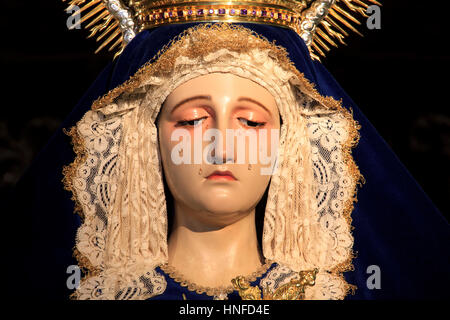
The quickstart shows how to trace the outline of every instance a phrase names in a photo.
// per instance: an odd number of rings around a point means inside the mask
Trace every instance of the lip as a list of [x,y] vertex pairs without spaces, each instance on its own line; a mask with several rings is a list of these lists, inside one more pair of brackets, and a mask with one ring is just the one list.
[[232,181],[237,180],[234,176],[231,171],[219,171],[217,170],[213,172],[213,173],[206,177],[207,179],[212,180],[225,180]]

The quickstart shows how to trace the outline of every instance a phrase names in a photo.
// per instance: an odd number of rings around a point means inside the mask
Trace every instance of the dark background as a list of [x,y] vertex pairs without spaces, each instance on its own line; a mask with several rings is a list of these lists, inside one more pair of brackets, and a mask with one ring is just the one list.
[[[354,34],[347,40],[348,46],[333,50],[324,61],[325,65],[359,106],[440,210],[449,219],[450,174],[448,168],[450,157],[450,127],[448,70],[450,55],[445,49],[448,36],[445,24],[448,12],[442,7],[446,1],[440,1],[439,7],[433,2],[398,0],[383,0],[381,30],[368,30],[364,24],[358,29],[364,34],[364,39]],[[100,72],[113,57],[105,51],[94,56],[97,45],[93,39],[85,39],[88,33],[83,30],[67,31],[66,24],[65,4],[57,0],[36,0],[32,4],[20,1],[4,1],[0,12],[3,32],[0,65],[3,75],[0,127],[0,201],[4,201],[16,182]]]

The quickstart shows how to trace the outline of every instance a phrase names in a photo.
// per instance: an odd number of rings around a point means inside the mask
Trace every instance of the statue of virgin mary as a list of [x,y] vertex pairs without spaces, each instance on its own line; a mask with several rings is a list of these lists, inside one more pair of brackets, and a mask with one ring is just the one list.
[[[45,262],[29,283],[44,296],[56,298],[95,299],[187,299],[250,300],[357,299],[440,297],[447,295],[449,227],[447,223],[361,112],[319,61],[329,47],[341,41],[354,17],[376,1],[337,1],[191,2],[173,0],[165,2],[141,1],[90,1],[83,5],[93,9],[86,19],[93,19],[93,34],[99,32],[107,45],[120,46],[118,56],[101,74],[62,126],[72,140],[75,155],[63,130],[55,135],[19,185],[16,195],[30,194],[29,201],[17,206],[19,212],[31,216],[33,235],[31,254],[20,260],[24,264],[41,259]],[[82,272],[76,288],[67,288],[68,266],[77,266]],[[86,1],[75,1],[70,6],[80,5]]]

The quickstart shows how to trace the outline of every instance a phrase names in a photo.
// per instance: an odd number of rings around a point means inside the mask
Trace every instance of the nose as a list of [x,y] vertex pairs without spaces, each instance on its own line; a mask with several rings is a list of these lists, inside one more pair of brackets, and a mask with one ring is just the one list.
[[234,163],[234,145],[229,145],[231,141],[229,141],[227,146],[226,129],[230,128],[225,128],[221,130],[217,130],[217,135],[214,136],[213,149],[208,155],[208,162],[214,164]]
[[227,112],[226,108],[222,108],[223,112],[217,113],[215,124],[215,128],[213,128],[217,130],[218,137],[217,134],[214,139],[214,148],[210,154],[211,158],[209,162],[213,164],[234,163],[235,155],[235,147],[234,138],[232,134],[227,140],[227,130],[232,129],[232,125],[229,113]]
[[216,154],[215,149],[213,152],[212,150],[211,156],[208,160],[209,163],[214,164],[230,164],[234,163],[234,157],[228,157],[226,153],[227,152],[217,152]]

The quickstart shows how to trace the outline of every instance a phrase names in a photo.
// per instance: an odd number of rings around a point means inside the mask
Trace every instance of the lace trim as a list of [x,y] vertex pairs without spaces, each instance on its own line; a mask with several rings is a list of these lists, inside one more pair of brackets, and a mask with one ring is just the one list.
[[[169,266],[167,263],[160,266],[161,269],[172,279],[183,287],[186,287],[189,291],[194,292],[201,294],[205,293],[209,296],[213,297],[227,295],[235,291],[233,285],[216,287],[215,288],[211,287],[203,286],[198,285],[188,280],[172,266]],[[274,262],[270,260],[265,260],[267,261],[256,270],[256,271],[249,275],[243,278],[249,282],[252,282],[263,275],[271,266]]]
[[63,128],[64,133],[71,138],[71,143],[73,147],[73,150],[76,155],[75,159],[70,165],[64,166],[62,171],[63,175],[62,182],[65,190],[71,192],[72,195],[71,200],[75,202],[74,213],[79,215],[83,222],[84,218],[83,208],[77,197],[75,189],[73,185],[73,180],[77,173],[77,169],[86,161],[87,156],[87,152],[84,143],[83,138],[79,134],[76,126],[72,126],[69,130]]
[[[86,160],[88,156],[84,142],[75,125],[68,130],[64,128],[63,131],[66,135],[70,137],[74,152],[76,155],[75,160],[70,164],[63,167],[63,177],[62,181],[65,190],[72,193],[71,200],[74,201],[74,214],[78,214],[83,222],[85,218],[82,205],[76,195],[76,192],[73,183],[74,178],[77,174],[77,170]],[[86,279],[91,276],[95,276],[99,274],[100,270],[92,265],[88,258],[80,252],[75,246],[73,249],[73,257],[77,260],[79,268],[81,269],[86,276]],[[76,299],[78,293],[74,292],[70,295],[70,299]]]
[[[359,130],[361,129],[361,125],[353,118],[353,111],[351,108],[350,112],[342,112],[348,123],[348,138],[342,146],[343,161],[347,166],[348,173],[352,179],[353,186],[349,189],[351,190],[350,196],[344,204],[343,216],[349,226],[350,232],[353,238],[352,230],[355,228],[352,225],[352,219],[351,215],[354,209],[354,205],[357,201],[357,196],[358,188],[365,184],[365,178],[361,173],[352,155],[352,149],[358,145],[360,137]],[[330,270],[332,274],[341,279],[344,287],[345,292],[343,294],[342,299],[350,293],[354,296],[357,286],[348,283],[343,276],[343,272],[354,271],[354,266],[352,262],[356,257],[356,254],[351,247],[347,259]]]

